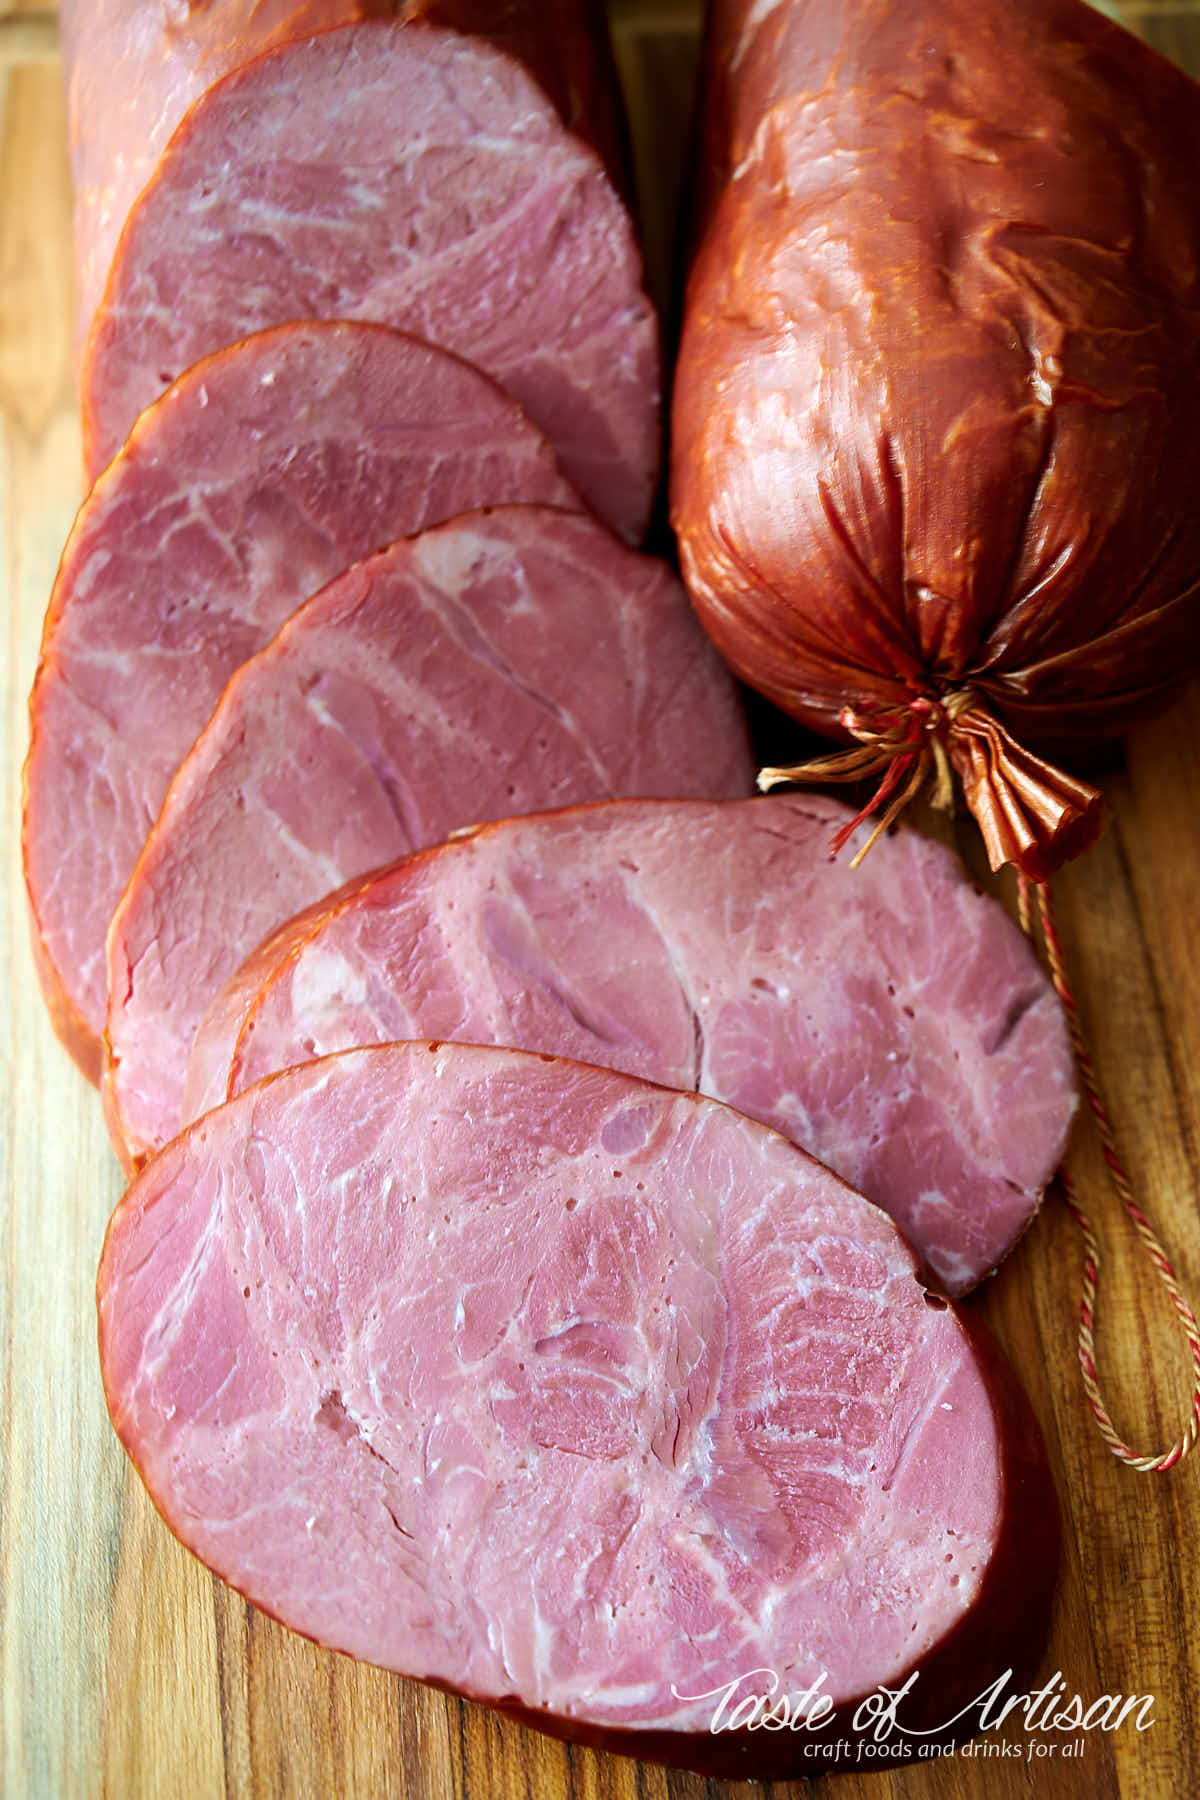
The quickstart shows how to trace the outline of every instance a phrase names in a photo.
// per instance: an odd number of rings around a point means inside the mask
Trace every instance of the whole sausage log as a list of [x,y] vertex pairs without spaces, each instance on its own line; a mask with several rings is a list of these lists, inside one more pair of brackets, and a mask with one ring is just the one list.
[[1200,459],[1200,89],[1150,49],[1079,0],[718,0],[713,13],[704,236],[690,280],[674,405],[672,508],[686,580],[701,618],[736,672],[805,724],[857,746],[840,769],[882,777],[880,793],[898,799],[929,775],[947,801],[953,769],[982,828],[993,865],[1012,859],[1037,880],[1096,837],[1100,795],[1057,764],[1164,703],[1196,663],[1200,634],[1200,523],[1192,474]]

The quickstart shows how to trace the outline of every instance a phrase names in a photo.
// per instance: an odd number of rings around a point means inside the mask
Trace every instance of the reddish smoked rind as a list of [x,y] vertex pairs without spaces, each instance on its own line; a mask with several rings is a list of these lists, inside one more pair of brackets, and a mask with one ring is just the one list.
[[380,546],[479,505],[510,501],[582,506],[560,471],[552,446],[508,395],[472,365],[412,337],[373,324],[303,321],[256,334],[197,363],[145,413],[82,505],[63,553],[48,610],[30,708],[30,747],[24,770],[23,858],[39,971],[56,1030],[89,1079],[98,1080],[105,1013],[104,940],[108,923],[176,769],[192,746],[235,668],[267,643],[289,614],[334,576]]
[[595,151],[570,130],[524,66],[486,41],[435,28],[372,22],[339,26],[267,51],[206,89],[181,121],[124,223],[85,348],[81,373],[85,465],[91,475],[116,452],[138,414],[182,371],[226,343],[293,318],[368,320],[412,332],[476,365],[505,388],[554,443],[567,476],[598,515],[633,543],[643,536],[657,484],[660,450],[658,330],[630,217]]
[[718,0],[711,20],[702,240],[691,275],[674,401],[672,508],[686,580],[701,619],[736,672],[809,728],[879,750],[878,771],[934,769],[934,744],[961,780],[995,866],[1010,859],[1039,881],[1094,840],[1102,820],[1097,790],[1055,766],[1166,703],[1196,664],[1200,629],[1200,526],[1191,473],[1200,459],[1200,217],[1193,175],[1200,157],[1200,89],[1179,70],[1079,0],[975,0],[975,4]]
[[[177,1137],[129,1190],[110,1221],[97,1281],[101,1370],[113,1425],[169,1528],[254,1604],[317,1642],[500,1707],[538,1729],[632,1755],[736,1777],[806,1775],[822,1762],[804,1748],[870,1733],[851,1723],[859,1701],[918,1675],[899,1720],[944,1742],[979,1725],[976,1713],[941,1731],[993,1683],[1028,1692],[1045,1640],[1058,1561],[1058,1509],[1037,1425],[1011,1371],[987,1335],[921,1287],[910,1250],[885,1216],[784,1139],[717,1103],[567,1060],[472,1046],[404,1043],[346,1052],[270,1078]],[[824,1732],[710,1732],[716,1689],[772,1668],[793,1696],[817,1686],[836,1710]]]
[[998,904],[973,888],[953,853],[913,830],[885,837],[860,869],[829,856],[829,840],[852,816],[827,798],[791,794],[738,801],[620,800],[490,824],[402,862],[311,908],[258,950],[215,998],[193,1041],[182,1117],[186,1122],[276,1070],[359,1044],[432,1037],[545,1051],[708,1094],[781,1131],[890,1214],[945,1293],[957,1298],[992,1272],[1029,1225],[1066,1145],[1077,1102],[1074,1063],[1065,1015],[1027,940]]
[[596,0],[557,0],[549,8],[526,0],[207,0],[176,13],[153,0],[62,0],[61,17],[75,211],[74,230],[78,288],[77,336],[82,344],[98,304],[122,225],[177,124],[208,86],[271,48],[334,26],[373,19],[425,23],[487,40],[523,63],[556,106],[566,124],[598,150],[619,186],[628,187],[626,128],[603,8]]

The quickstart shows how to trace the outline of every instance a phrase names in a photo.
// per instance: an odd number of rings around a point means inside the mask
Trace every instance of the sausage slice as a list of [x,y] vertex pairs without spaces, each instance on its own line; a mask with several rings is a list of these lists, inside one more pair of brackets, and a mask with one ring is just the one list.
[[181,118],[207,87],[268,49],[331,27],[371,18],[430,23],[488,40],[522,62],[554,102],[565,123],[599,150],[619,185],[627,179],[624,122],[603,9],[591,0],[556,0],[550,8],[531,0],[291,0],[265,6],[262,0],[207,0],[205,5],[167,10],[156,0],[64,0],[60,10],[75,207],[74,228],[81,338],[97,308],[122,225]]
[[185,1120],[279,1069],[352,1045],[429,1036],[554,1052],[713,1095],[785,1133],[890,1213],[948,1293],[961,1294],[993,1270],[1028,1224],[1064,1150],[1075,1108],[1073,1057],[1062,1009],[1025,939],[998,904],[973,889],[952,853],[912,831],[881,841],[857,871],[828,855],[829,838],[851,815],[836,802],[810,796],[721,802],[622,800],[497,824],[396,865],[303,915],[251,958],[215,1000],[192,1048]]
[[[1011,1669],[1014,1692],[1027,1686],[1044,1637],[1057,1553],[1057,1510],[1036,1426],[1009,1370],[954,1308],[925,1294],[909,1250],[888,1218],[781,1137],[719,1104],[583,1065],[497,1049],[408,1043],[344,1053],[270,1079],[191,1127],[133,1185],[111,1221],[99,1272],[100,1354],[111,1419],[161,1513],[182,1542],[257,1605],[323,1644],[501,1706],[547,1731],[726,1775],[806,1774],[851,1733],[856,1701],[918,1675],[896,1717],[907,1727],[948,1720]],[[836,1709],[819,1736],[792,1730],[710,1731],[721,1692],[781,1700],[815,1689]]]
[[294,608],[352,563],[397,538],[483,504],[524,501],[580,506],[548,441],[498,385],[458,358],[390,329],[366,324],[305,322],[262,332],[195,365],[148,411],[82,507],[63,555],[47,618],[31,706],[31,744],[25,773],[25,869],[42,984],[59,1034],[90,1079],[99,1080],[106,997],[103,949],[108,923],[170,782],[238,664],[264,646]]
[[601,516],[633,541],[644,533],[657,476],[659,441],[657,323],[641,285],[640,258],[629,217],[596,154],[569,132],[533,78],[504,52],[456,33],[375,22],[345,26],[267,52],[206,90],[181,122],[126,222],[84,355],[82,378],[86,464],[93,474],[114,454],[140,411],[182,370],[219,346],[266,326],[297,318],[362,318],[404,328],[466,357],[500,381],[556,443],[567,474]]
[[109,929],[107,1107],[118,1143],[135,1160],[177,1132],[191,1039],[215,992],[256,945],[294,913],[352,878],[480,820],[620,794],[744,796],[753,780],[737,690],[693,619],[680,584],[663,562],[639,555],[585,516],[544,507],[511,507],[465,517],[393,546],[346,573],[306,604],[231,680],[212,719],[176,777]]

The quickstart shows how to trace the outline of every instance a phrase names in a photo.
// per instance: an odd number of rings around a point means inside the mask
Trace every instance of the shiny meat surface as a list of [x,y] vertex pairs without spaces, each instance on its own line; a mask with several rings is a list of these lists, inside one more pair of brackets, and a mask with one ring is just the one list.
[[1100,801],[1053,765],[1162,706],[1196,665],[1200,632],[1200,525],[1192,473],[1200,458],[1200,217],[1194,190],[1200,147],[1200,87],[1082,0],[786,0],[715,0],[705,123],[708,219],[691,275],[673,399],[672,508],[685,578],[702,620],[738,674],[808,726],[846,739],[848,707],[863,730],[936,733],[984,832],[993,866],[1011,860],[1039,881],[1096,838]]

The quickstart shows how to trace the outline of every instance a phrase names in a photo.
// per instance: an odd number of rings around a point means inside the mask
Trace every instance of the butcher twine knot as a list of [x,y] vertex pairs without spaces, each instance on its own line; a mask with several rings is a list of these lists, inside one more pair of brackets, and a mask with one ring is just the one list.
[[954,789],[948,742],[954,724],[976,705],[975,691],[965,685],[940,696],[922,694],[901,705],[843,706],[838,723],[856,742],[857,748],[842,750],[789,767],[768,767],[760,771],[757,784],[762,792],[786,783],[859,781],[882,773],[882,779],[868,803],[832,838],[833,853],[838,854],[858,827],[883,808],[870,835],[851,860],[851,867],[857,867],[879,838],[895,822],[928,780],[932,779],[931,803],[942,812],[953,809]]

